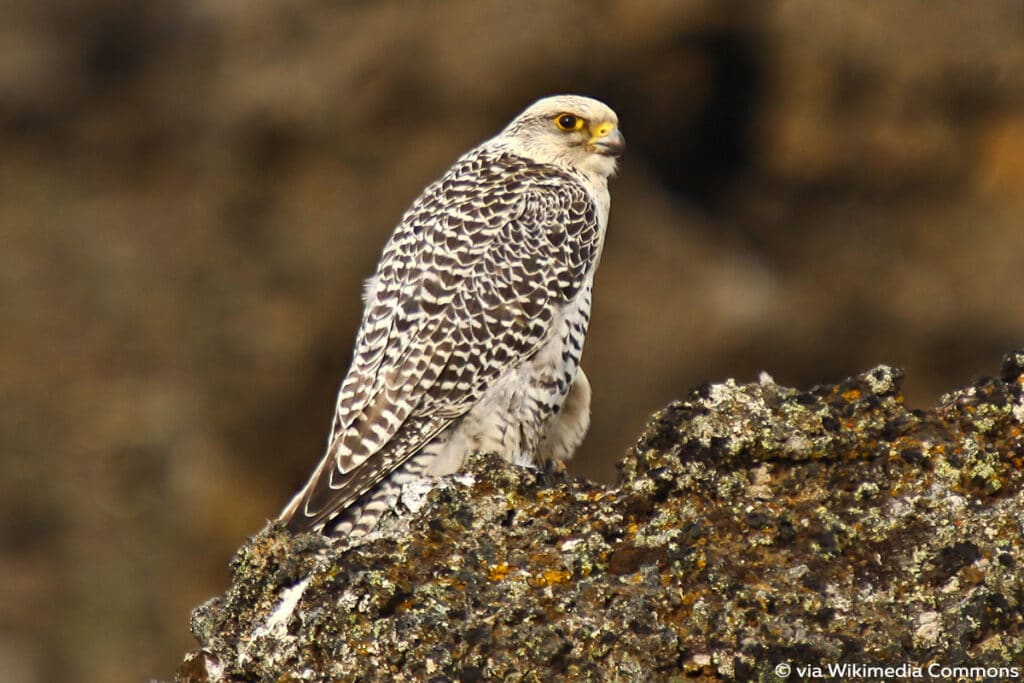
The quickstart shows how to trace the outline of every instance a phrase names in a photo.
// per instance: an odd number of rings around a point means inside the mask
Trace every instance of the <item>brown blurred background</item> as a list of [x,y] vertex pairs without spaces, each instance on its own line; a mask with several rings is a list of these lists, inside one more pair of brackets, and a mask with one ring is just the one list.
[[906,367],[909,402],[924,407],[976,374],[997,372],[1000,354],[1024,342],[1024,2],[672,1],[362,3],[297,0],[212,1],[6,0],[0,13],[0,377],[0,507],[0,683],[168,679],[187,647],[189,609],[225,588],[230,554],[280,508],[318,460],[358,320],[361,286],[397,218],[419,190],[461,153],[493,133],[538,96],[566,91],[596,95],[617,109],[630,146],[613,193],[612,219],[584,363],[594,387],[594,426],[572,469],[578,474],[612,482],[615,463],[653,410],[705,380],[752,379],[762,368],[787,385],[810,386],[885,362]]

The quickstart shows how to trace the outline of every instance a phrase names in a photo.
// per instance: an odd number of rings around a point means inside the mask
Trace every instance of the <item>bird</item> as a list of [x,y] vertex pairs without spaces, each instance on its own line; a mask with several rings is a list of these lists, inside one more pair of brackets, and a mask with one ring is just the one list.
[[601,101],[578,95],[555,95],[536,100],[493,137],[458,158],[450,168],[417,197],[393,231],[363,292],[363,312],[350,367],[341,383],[325,454],[305,485],[279,514],[289,532],[315,531],[333,537],[359,537],[371,531],[408,482],[457,472],[471,453],[495,453],[515,465],[544,466],[569,460],[582,441],[590,422],[591,385],[579,365],[591,312],[593,283],[604,243],[610,206],[608,183],[626,146],[615,111]]

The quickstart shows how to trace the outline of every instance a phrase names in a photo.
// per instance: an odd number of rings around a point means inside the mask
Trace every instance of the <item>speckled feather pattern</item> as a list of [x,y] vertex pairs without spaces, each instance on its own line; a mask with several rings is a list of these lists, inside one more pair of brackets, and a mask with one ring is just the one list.
[[[366,284],[364,311],[351,366],[340,388],[327,453],[305,488],[281,514],[293,530],[314,529],[340,535],[361,533],[372,527],[405,481],[411,478],[454,471],[472,450],[492,450],[519,464],[570,457],[590,418],[575,416],[568,445],[553,447],[552,427],[577,378],[590,312],[592,284],[607,221],[607,192],[603,176],[565,164],[541,162],[516,147],[517,119],[502,134],[461,157],[439,180],[427,187],[402,218],[384,249],[375,273]],[[583,412],[589,414],[589,386],[583,376],[578,392],[585,400]]]

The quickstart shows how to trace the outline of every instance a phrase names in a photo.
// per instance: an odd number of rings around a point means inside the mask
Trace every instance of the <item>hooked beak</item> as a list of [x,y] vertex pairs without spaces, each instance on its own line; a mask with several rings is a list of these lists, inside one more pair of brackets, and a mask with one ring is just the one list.
[[604,124],[594,131],[593,137],[589,141],[589,145],[598,153],[607,156],[611,156],[618,157],[625,151],[625,139],[619,129],[608,124]]

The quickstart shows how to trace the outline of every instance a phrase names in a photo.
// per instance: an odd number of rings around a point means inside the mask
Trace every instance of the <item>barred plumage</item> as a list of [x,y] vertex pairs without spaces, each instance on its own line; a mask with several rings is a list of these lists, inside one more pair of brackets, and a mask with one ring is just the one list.
[[350,370],[342,382],[326,455],[303,488],[280,515],[292,530],[315,529],[338,535],[363,533],[373,526],[401,485],[415,477],[452,473],[472,451],[496,452],[517,465],[570,458],[589,425],[590,386],[578,365],[590,315],[592,281],[601,252],[609,208],[607,181],[624,146],[614,112],[598,101],[576,96],[555,96],[531,105],[498,135],[461,157],[438,181],[428,186],[405,214],[384,249],[375,274],[367,281],[363,317]]

